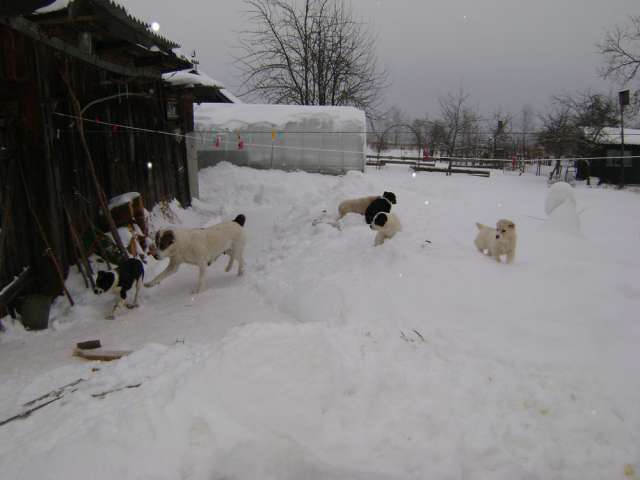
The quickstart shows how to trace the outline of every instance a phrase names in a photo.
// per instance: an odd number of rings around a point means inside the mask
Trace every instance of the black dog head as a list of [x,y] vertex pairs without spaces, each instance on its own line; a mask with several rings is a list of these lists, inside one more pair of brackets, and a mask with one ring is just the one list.
[[116,279],[115,273],[111,271],[99,271],[96,278],[95,283],[94,294],[99,295],[110,290],[113,286]]
[[244,215],[242,214],[241,214],[237,216],[236,217],[233,221],[241,226],[244,226],[246,219]]
[[382,196],[386,199],[390,201],[391,203],[395,205],[397,202],[396,195],[392,192],[385,191]]
[[161,230],[156,232],[155,239],[155,246],[149,250],[150,252],[157,261],[167,256],[165,252],[169,247],[175,243],[175,235],[173,231],[169,229],[170,230]]
[[[365,211],[365,223],[371,225],[376,214],[383,212],[390,212],[393,204],[389,200],[384,197],[377,197],[374,201],[369,204]],[[389,191],[384,193],[390,193]]]

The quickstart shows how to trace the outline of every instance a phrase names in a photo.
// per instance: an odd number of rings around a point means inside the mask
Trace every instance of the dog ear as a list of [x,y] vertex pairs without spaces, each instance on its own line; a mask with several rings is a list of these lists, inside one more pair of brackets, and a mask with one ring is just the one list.
[[515,224],[511,223],[508,225],[509,230],[510,229],[515,229]]
[[390,201],[392,204],[396,204],[397,202],[396,195],[392,192],[386,191],[383,193],[383,197]]
[[157,245],[160,250],[164,250],[174,243],[175,241],[175,236],[173,231],[171,230],[167,230],[162,233],[162,234]]

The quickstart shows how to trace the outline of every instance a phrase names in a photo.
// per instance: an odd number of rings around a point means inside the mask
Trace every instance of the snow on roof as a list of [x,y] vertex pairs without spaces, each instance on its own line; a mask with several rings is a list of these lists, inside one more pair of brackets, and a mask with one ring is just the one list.
[[225,86],[220,82],[213,79],[203,72],[192,69],[168,73],[162,75],[163,80],[175,86],[185,86],[189,87],[200,86],[216,87],[221,89]]
[[270,128],[286,129],[287,124],[304,122],[306,120],[316,121],[320,120],[333,130],[352,129],[356,128],[364,132],[366,128],[365,112],[354,107],[319,106],[277,105],[235,104],[202,104],[195,107],[194,115],[196,124],[201,128],[208,129],[235,129],[244,128],[250,125],[263,124]]
[[38,9],[33,13],[38,14],[42,14],[60,10],[65,9],[72,0],[56,0],[55,2],[47,6]]
[[[619,127],[604,127],[600,134],[600,144],[610,144],[617,145],[621,144],[621,132]],[[634,129],[624,128],[624,142],[628,145],[640,145],[640,129]]]
[[221,88],[220,92],[228,99],[233,103],[236,104],[241,104],[244,102],[241,100],[233,94],[227,89],[225,88]]
[[108,205],[108,209],[110,210],[116,207],[124,205],[139,197],[140,197],[140,193],[136,192],[128,192],[117,196],[110,199]]

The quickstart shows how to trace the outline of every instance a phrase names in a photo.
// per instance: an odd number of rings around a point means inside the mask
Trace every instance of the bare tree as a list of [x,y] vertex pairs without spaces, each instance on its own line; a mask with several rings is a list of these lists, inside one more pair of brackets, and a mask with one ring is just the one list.
[[454,155],[459,142],[463,141],[465,135],[465,131],[470,131],[473,127],[478,122],[479,118],[476,112],[468,106],[468,102],[470,95],[465,92],[462,85],[455,94],[450,92],[447,95],[439,97],[440,113],[440,125],[444,127],[445,138],[443,142],[447,151],[447,155],[452,156]]
[[570,109],[566,106],[559,105],[555,104],[548,112],[541,114],[540,119],[542,127],[538,134],[538,143],[543,146],[548,154],[558,157],[566,155],[571,155],[575,152],[576,146],[576,131]]
[[244,81],[243,95],[256,96],[273,103],[308,105],[349,105],[358,107],[370,112],[379,105],[381,91],[387,86],[387,74],[377,66],[375,37],[364,28],[363,24],[355,20],[348,0],[243,0],[248,9],[246,12],[251,28],[241,33],[240,49],[242,53],[237,59]]
[[612,78],[622,84],[626,84],[639,76],[640,68],[640,15],[630,15],[628,24],[621,27],[617,26],[612,30],[606,32],[604,40],[597,45],[598,50],[605,58],[606,64],[600,70],[601,75],[605,78]]
[[569,155],[588,156],[598,153],[601,147],[604,128],[619,126],[619,108],[617,104],[617,100],[613,97],[587,91],[582,93],[557,95],[552,98],[552,110],[541,117],[542,127],[538,139],[548,152],[557,156]]

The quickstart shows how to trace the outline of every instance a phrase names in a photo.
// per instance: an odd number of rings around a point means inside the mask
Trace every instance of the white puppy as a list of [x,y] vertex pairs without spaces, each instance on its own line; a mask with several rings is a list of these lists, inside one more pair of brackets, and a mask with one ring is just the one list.
[[387,239],[391,238],[401,230],[401,225],[397,216],[393,213],[379,212],[373,218],[373,220],[370,225],[370,228],[378,232],[376,235],[374,242],[374,246],[380,245]]
[[246,239],[243,227],[245,222],[245,215],[238,215],[233,221],[221,223],[207,228],[195,229],[169,229],[161,230],[156,233],[156,244],[149,250],[156,259],[170,258],[169,264],[165,270],[149,283],[145,283],[145,287],[151,287],[157,285],[168,276],[176,272],[181,263],[188,263],[199,267],[199,276],[197,288],[192,293],[198,293],[202,291],[206,267],[212,263],[222,254],[227,254],[231,257],[224,271],[229,272],[234,260],[238,260],[238,275],[242,275],[244,267],[243,251],[246,243]]
[[497,262],[501,261],[501,255],[506,255],[506,259],[507,263],[512,263],[514,259],[517,239],[515,225],[513,222],[507,219],[502,219],[498,221],[495,229],[479,223],[475,223],[479,231],[475,239],[475,244],[478,250],[484,254],[486,249],[488,255],[492,256]]

